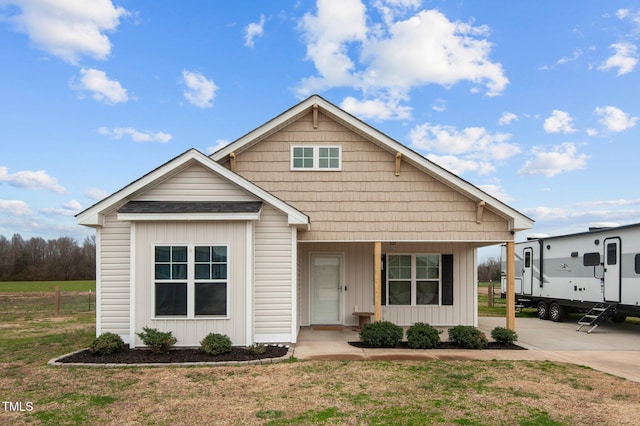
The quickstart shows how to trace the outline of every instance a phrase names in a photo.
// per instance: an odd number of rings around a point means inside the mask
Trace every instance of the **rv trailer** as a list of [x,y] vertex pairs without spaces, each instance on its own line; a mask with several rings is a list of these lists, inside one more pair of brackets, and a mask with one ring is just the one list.
[[[538,318],[558,322],[563,320],[566,314],[572,312],[587,312],[578,324],[591,326],[590,332],[607,318],[621,323],[629,316],[640,317],[640,223],[631,225],[610,227],[591,226],[588,232],[549,237],[536,235],[526,241],[515,243],[515,302],[517,307],[532,307],[537,309]],[[502,294],[506,294],[506,246],[502,245],[501,265]]]

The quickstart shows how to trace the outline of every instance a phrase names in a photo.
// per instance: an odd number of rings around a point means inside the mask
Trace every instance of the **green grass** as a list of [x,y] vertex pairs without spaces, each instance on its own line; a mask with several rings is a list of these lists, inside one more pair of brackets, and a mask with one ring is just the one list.
[[[616,424],[615,413],[640,413],[640,385],[582,367],[545,361],[469,361],[459,360],[395,361],[300,361],[278,364],[175,368],[56,368],[45,365],[49,359],[86,347],[95,335],[95,312],[78,312],[59,317],[42,313],[26,320],[20,312],[30,311],[31,298],[17,298],[6,311],[18,319],[2,321],[0,335],[0,396],[4,400],[33,402],[34,411],[27,413],[0,413],[0,424],[107,424],[120,420],[138,424],[180,424],[186,420],[195,423],[298,425],[304,424],[432,424],[487,425],[499,424],[534,425],[587,424],[596,419],[603,424]],[[601,407],[616,405],[614,413],[605,413]]]
[[0,282],[0,293],[36,292],[54,292],[56,287],[59,286],[61,292],[91,291],[95,293],[95,280],[83,280],[79,281],[10,281]]

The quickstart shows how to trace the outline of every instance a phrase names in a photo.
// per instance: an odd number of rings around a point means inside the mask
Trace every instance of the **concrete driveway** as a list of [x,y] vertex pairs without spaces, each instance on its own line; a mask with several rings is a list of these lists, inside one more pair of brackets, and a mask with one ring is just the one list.
[[[353,347],[346,342],[359,340],[358,331],[350,327],[305,327],[300,331],[293,355],[300,359],[364,360],[369,359],[427,359],[530,360],[544,360],[582,365],[636,382],[640,382],[640,326],[625,323],[621,324],[607,323],[602,325],[589,334],[584,331],[576,332],[577,324],[572,321],[557,323],[531,318],[516,318],[516,331],[518,335],[518,344],[529,350],[447,350],[373,349]],[[489,338],[491,330],[497,326],[506,326],[505,318],[480,317],[478,326]],[[445,331],[441,338],[448,338]]]

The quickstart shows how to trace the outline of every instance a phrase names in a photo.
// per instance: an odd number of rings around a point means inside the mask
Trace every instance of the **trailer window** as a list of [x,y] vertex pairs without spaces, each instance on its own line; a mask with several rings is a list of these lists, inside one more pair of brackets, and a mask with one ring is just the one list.
[[591,253],[585,253],[583,257],[583,265],[586,266],[596,266],[600,265],[600,254],[597,252],[593,252]]
[[640,254],[636,254],[635,257],[635,272],[636,274],[640,274]]
[[617,244],[615,243],[609,243],[611,244],[607,244],[607,265],[616,265],[617,263]]
[[523,265],[527,268],[531,267],[531,253],[530,251],[526,251],[525,254],[525,262],[524,260],[525,265]]

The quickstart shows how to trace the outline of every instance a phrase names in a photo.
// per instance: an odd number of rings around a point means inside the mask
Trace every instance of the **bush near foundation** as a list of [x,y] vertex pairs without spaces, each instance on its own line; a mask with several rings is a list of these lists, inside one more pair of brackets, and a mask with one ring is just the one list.
[[113,333],[107,332],[102,334],[93,340],[88,349],[92,353],[96,355],[103,356],[123,352],[125,349],[125,345],[122,339],[119,335]]
[[209,333],[200,343],[202,351],[210,355],[218,355],[230,352],[232,351],[232,342],[228,336],[216,333]]
[[402,339],[404,333],[402,328],[388,321],[377,321],[364,326],[360,332],[360,341],[365,345],[372,348],[393,347],[397,346]]
[[514,343],[518,337],[516,332],[506,328],[502,327],[496,327],[491,331],[491,335],[494,340],[499,343]]
[[485,334],[475,327],[459,325],[451,328],[448,330],[449,339],[454,342],[460,347],[468,349],[482,349],[488,346],[488,340]]
[[143,333],[136,333],[147,347],[148,345],[152,352],[158,354],[167,354],[169,351],[178,340],[173,336],[171,331],[166,332],[162,332],[154,328],[143,327]]
[[440,343],[440,338],[439,334],[442,332],[425,323],[418,322],[408,328],[407,333],[407,340],[409,348],[420,349],[430,349],[435,347]]

